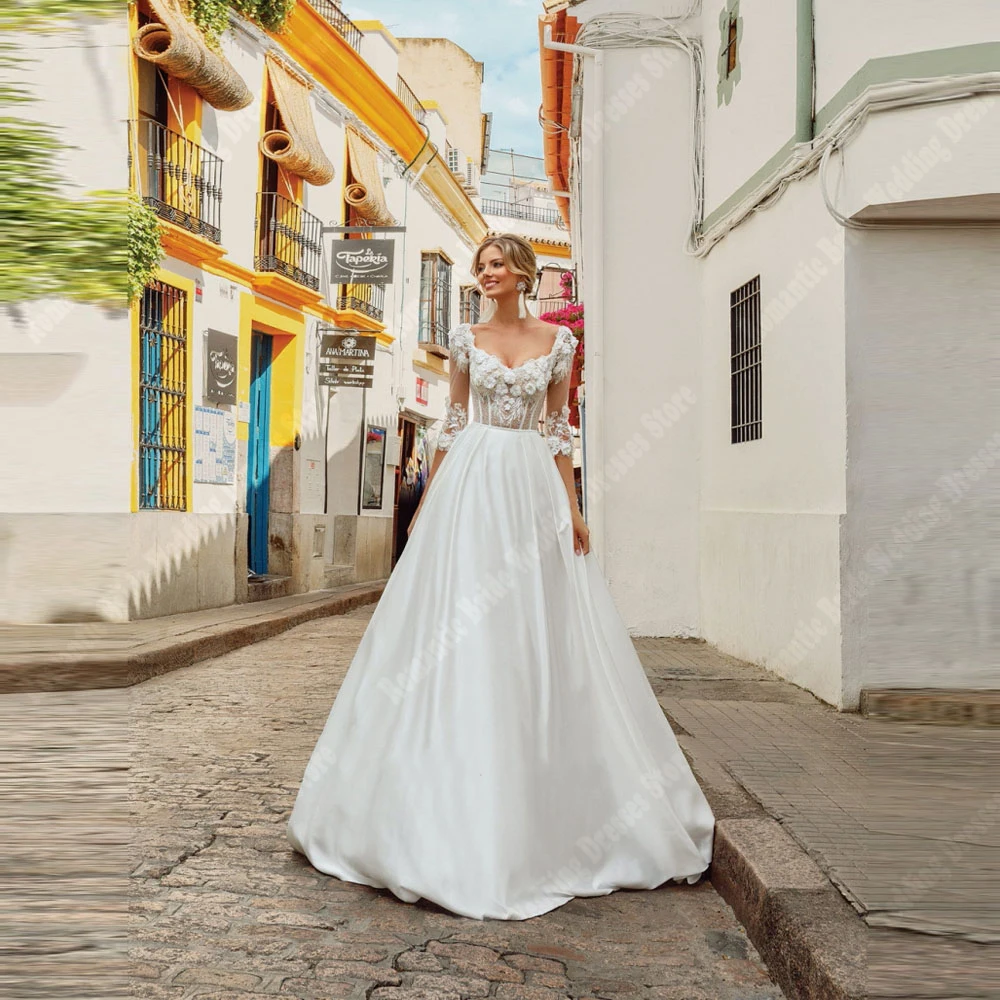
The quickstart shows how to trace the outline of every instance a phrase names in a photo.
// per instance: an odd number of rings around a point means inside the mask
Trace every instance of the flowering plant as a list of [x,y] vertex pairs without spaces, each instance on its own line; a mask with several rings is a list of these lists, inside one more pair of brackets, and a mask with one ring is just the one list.
[[[579,427],[579,409],[577,399],[577,387],[583,381],[584,367],[584,304],[568,302],[561,308],[543,313],[538,317],[544,321],[569,327],[578,339],[574,358],[569,399],[570,414],[569,421],[574,427]],[[573,272],[565,271],[560,280],[563,298],[569,300],[572,296]]]

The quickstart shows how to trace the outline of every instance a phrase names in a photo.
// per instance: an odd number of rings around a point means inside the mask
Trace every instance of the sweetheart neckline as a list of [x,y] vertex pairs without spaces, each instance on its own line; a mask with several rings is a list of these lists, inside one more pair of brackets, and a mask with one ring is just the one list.
[[508,366],[496,355],[478,346],[475,342],[475,335],[472,329],[472,324],[465,323],[470,337],[470,348],[496,361],[504,370],[512,372],[517,371],[530,363],[547,360],[554,355],[559,344],[560,335],[564,329],[569,329],[561,323],[557,328],[555,339],[552,347],[546,354],[528,359],[514,366]]

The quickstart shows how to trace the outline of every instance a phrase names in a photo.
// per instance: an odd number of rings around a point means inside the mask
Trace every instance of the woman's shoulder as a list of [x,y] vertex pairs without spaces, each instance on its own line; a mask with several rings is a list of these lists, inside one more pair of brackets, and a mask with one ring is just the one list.
[[575,335],[571,328],[565,324],[557,323],[552,323],[542,320],[538,320],[538,324],[535,328],[536,332],[540,333],[544,333],[553,338],[552,342],[554,351],[561,346],[575,345],[576,339]]
[[471,326],[469,323],[460,323],[449,332],[448,341],[449,354],[456,363],[459,370],[465,370],[468,366],[470,352],[474,342]]

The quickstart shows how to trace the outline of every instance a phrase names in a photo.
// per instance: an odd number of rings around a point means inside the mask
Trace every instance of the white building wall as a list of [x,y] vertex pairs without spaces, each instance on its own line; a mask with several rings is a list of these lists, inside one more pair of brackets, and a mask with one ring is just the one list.
[[[588,436],[599,426],[605,437],[605,460],[625,462],[619,481],[589,502],[603,504],[604,532],[596,547],[619,610],[633,633],[695,635],[699,632],[697,596],[698,472],[698,425],[693,409],[666,430],[659,408],[684,391],[697,399],[700,382],[698,264],[682,252],[690,217],[690,204],[674,193],[689,191],[688,124],[691,73],[683,61],[658,61],[655,50],[607,52],[605,74],[607,98],[641,77],[649,85],[598,141],[588,140],[588,162],[603,154],[606,173],[602,210],[590,168],[583,173],[584,254],[604,256],[605,412],[586,411]],[[597,110],[591,65],[587,66],[584,115],[591,122]],[[594,302],[593,267],[584,270],[583,302]],[[591,386],[593,338],[586,338],[588,374]],[[606,221],[603,239],[594,230],[598,210]]]
[[1000,303],[997,279],[997,238],[994,230],[953,228],[948,230],[888,231],[850,234],[847,261],[848,316],[847,320],[850,464],[844,544],[845,669],[852,689],[897,687],[996,688],[996,611],[998,604],[996,553],[1000,437],[997,430],[1000,394],[996,377],[996,334]]
[[1000,161],[1000,96],[985,94],[975,97],[884,112],[871,117],[864,128],[844,148],[831,167],[827,187],[838,211],[848,217],[874,206],[871,217],[948,218],[968,220],[985,217],[1000,218],[1000,174],[994,165]]
[[[836,607],[839,590],[839,531],[845,503],[844,285],[842,231],[822,207],[815,176],[790,188],[778,204],[735,229],[702,263],[703,444],[700,553],[703,636],[729,653],[769,667],[834,704],[840,703],[840,633]],[[761,287],[762,341],[761,351],[762,433],[760,440],[730,443],[730,293],[759,274]],[[796,633],[804,625],[818,636],[805,647]]]
[[363,36],[360,51],[361,56],[380,78],[395,92],[399,58],[397,45],[384,27],[372,27],[362,26]]
[[1000,7],[992,0],[954,0],[946,6],[932,0],[873,3],[869,0],[814,0],[814,12],[816,43],[816,107],[822,109],[869,59],[980,44],[995,44],[1000,38]]
[[722,40],[719,19],[723,3],[704,4],[702,20],[706,74],[706,166],[705,175],[706,213],[710,212],[735,192],[749,177],[779,151],[794,135],[796,98],[796,12],[794,3],[775,3],[771,0],[740,0],[740,15],[743,20],[743,31],[737,52],[742,76],[733,88],[730,103],[719,104],[717,95],[718,55]]

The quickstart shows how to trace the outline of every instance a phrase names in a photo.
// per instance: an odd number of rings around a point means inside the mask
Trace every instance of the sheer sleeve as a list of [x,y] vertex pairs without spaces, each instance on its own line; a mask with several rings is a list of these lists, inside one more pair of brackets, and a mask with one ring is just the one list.
[[467,326],[463,325],[453,330],[449,337],[450,362],[449,395],[446,404],[442,427],[437,440],[437,449],[442,452],[450,448],[458,434],[467,425],[470,388],[469,369],[469,350],[470,334]]
[[551,379],[546,393],[546,415],[544,423],[544,430],[546,441],[553,456],[572,455],[572,430],[568,419],[570,410],[568,404],[570,385],[570,377],[578,340],[568,327],[561,327],[557,335],[558,341],[555,348]]

